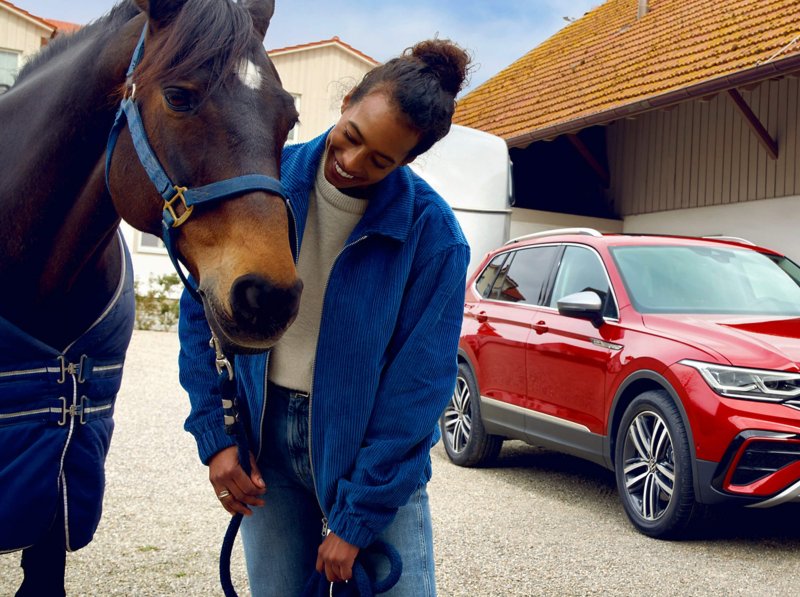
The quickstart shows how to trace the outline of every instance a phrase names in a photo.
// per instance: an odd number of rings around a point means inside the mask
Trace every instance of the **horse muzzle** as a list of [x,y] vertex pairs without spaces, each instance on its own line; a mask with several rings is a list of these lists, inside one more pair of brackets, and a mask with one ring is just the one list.
[[278,287],[263,276],[256,274],[246,274],[235,279],[231,286],[228,299],[230,310],[222,308],[214,298],[214,294],[200,290],[207,319],[212,330],[219,340],[226,353],[241,354],[256,354],[264,352],[273,347],[296,318],[298,313],[303,284],[299,277],[290,287]]

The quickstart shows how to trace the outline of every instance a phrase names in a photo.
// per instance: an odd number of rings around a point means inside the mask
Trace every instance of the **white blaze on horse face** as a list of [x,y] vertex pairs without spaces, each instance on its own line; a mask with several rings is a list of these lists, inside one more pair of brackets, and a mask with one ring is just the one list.
[[237,68],[237,74],[241,82],[247,87],[251,89],[256,90],[260,88],[262,83],[262,78],[261,69],[250,60],[246,59],[241,59]]

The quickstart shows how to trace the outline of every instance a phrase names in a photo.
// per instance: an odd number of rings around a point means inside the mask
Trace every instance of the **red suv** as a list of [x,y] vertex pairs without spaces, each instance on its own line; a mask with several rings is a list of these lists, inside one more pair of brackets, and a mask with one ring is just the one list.
[[469,280],[466,293],[456,389],[440,423],[446,450],[453,463],[468,467],[486,463],[498,454],[504,439],[517,439],[589,459],[614,471],[626,515],[641,532],[657,538],[678,538],[701,505],[734,502],[751,507],[768,507],[800,499],[800,269],[789,258],[739,239],[604,235],[586,228],[533,234],[512,241],[487,256]]

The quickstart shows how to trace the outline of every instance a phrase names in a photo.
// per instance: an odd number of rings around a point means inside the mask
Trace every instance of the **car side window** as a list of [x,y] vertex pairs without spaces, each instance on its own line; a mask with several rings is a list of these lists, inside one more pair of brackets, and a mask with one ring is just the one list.
[[535,247],[517,250],[513,254],[501,269],[487,298],[500,301],[536,305],[540,303],[542,289],[547,278],[558,250],[554,245],[546,247]]
[[504,263],[500,266],[491,286],[486,292],[485,297],[491,300],[502,300],[501,296],[501,292],[506,280],[509,269],[514,259],[515,253],[510,251],[506,256]]
[[563,298],[572,294],[587,291],[595,291],[603,300],[605,306],[603,316],[617,319],[618,314],[613,298],[609,297],[609,285],[605,269],[597,254],[586,248],[574,246],[567,246],[562,258],[548,306],[554,308],[558,308],[558,301]]
[[487,298],[489,292],[497,276],[498,272],[502,267],[508,256],[508,253],[501,253],[492,260],[481,273],[475,282],[477,290],[482,297]]

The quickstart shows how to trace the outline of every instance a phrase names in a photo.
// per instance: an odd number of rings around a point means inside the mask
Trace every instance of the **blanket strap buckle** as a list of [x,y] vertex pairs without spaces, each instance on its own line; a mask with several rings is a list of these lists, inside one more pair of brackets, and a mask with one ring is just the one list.
[[84,416],[84,401],[87,397],[82,395],[80,404],[74,404],[67,406],[67,399],[63,397],[58,398],[62,401],[62,417],[58,424],[60,426],[66,425],[68,416],[73,417],[79,417],[80,423],[85,425]]
[[79,363],[69,363],[63,355],[56,358],[60,361],[61,373],[61,377],[58,381],[59,384],[63,384],[66,380],[66,375],[78,375],[77,383],[83,383],[87,380],[84,378],[85,366],[85,362],[87,358],[87,355],[82,355]]

